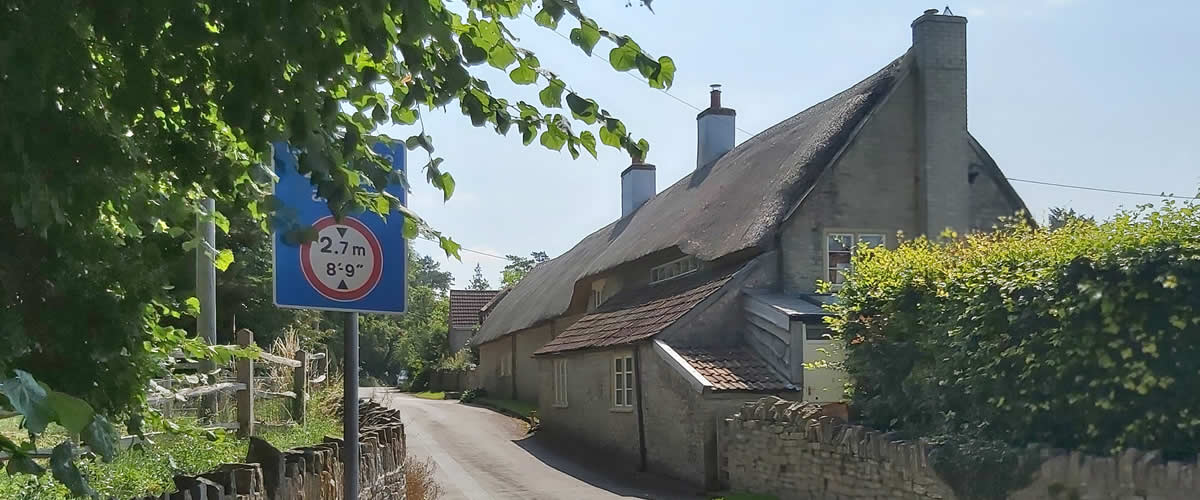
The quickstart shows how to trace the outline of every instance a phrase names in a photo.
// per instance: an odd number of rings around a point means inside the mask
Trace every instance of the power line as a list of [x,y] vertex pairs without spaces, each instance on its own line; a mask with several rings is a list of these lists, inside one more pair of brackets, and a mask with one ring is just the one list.
[[1200,199],[1200,196],[1193,197],[1174,195],[1170,195],[1163,193],[1157,193],[1141,192],[1111,189],[1058,183],[1008,177],[1009,181],[1019,182],[1065,188],[1111,193],[1142,196],[1191,200]]
[[[513,261],[510,258],[476,250],[464,247],[460,245],[459,249],[464,251],[481,255],[502,260],[509,261]],[[422,236],[420,239],[431,242],[436,243],[440,243],[440,241],[430,238]]]

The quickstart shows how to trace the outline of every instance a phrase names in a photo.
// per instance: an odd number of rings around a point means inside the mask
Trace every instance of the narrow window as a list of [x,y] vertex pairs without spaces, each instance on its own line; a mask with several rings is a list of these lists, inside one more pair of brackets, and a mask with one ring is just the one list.
[[567,359],[556,359],[553,364],[554,370],[554,376],[553,381],[555,398],[554,405],[560,407],[565,407],[568,405],[566,389],[567,363]]
[[634,386],[633,372],[634,368],[632,355],[620,355],[614,359],[614,375],[613,380],[614,396],[613,401],[616,408],[628,408],[633,406],[634,396],[633,392]]
[[871,247],[884,245],[886,241],[885,236],[879,233],[850,233],[827,233],[826,243],[827,280],[835,286],[839,286],[845,282],[845,278],[851,267],[852,253],[857,246]]

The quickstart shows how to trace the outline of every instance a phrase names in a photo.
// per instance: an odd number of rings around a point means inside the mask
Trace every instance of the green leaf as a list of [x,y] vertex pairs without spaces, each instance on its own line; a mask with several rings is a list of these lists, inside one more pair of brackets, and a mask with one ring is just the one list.
[[631,43],[614,48],[610,52],[609,57],[609,61],[612,67],[618,71],[627,71],[635,67],[640,54],[635,45]]
[[17,376],[4,381],[0,386],[0,392],[5,395],[13,409],[24,416],[24,428],[35,434],[42,434],[53,415],[45,389],[38,384],[29,373],[21,370],[14,370]]
[[589,19],[580,20],[580,27],[571,30],[569,38],[572,43],[580,47],[584,52],[590,56],[601,35],[598,27],[595,22]]
[[543,2],[543,8],[535,15],[534,19],[537,24],[546,28],[557,29],[559,21],[563,16],[565,11],[563,6],[556,1],[552,0]]
[[547,148],[557,151],[561,151],[562,147],[566,142],[566,134],[559,129],[554,124],[550,124],[545,131],[542,132],[540,139],[540,143]]
[[461,261],[460,250],[462,246],[451,239],[443,236],[439,236],[439,245],[445,253],[447,257],[453,257]]
[[602,143],[611,147],[617,148],[621,148],[621,141],[627,133],[624,124],[619,120],[610,118],[605,120],[605,125],[599,129],[599,138]]
[[225,215],[218,211],[214,211],[212,215],[213,219],[214,225],[221,230],[224,234],[228,234],[230,229],[230,223],[229,219]]
[[403,223],[403,232],[404,238],[409,240],[417,238],[419,235],[419,224],[413,219],[406,216]]
[[200,302],[197,297],[192,296],[185,300],[185,305],[187,309],[187,314],[194,317],[198,317],[201,311]]
[[513,64],[517,59],[517,55],[512,45],[507,43],[500,43],[492,48],[488,53],[488,63],[494,67],[502,70]]
[[454,193],[455,187],[455,180],[448,171],[441,174],[441,188],[444,194],[444,201],[448,201]]
[[537,72],[533,68],[521,65],[510,72],[510,79],[515,83],[521,85],[526,85],[536,83],[537,79]]
[[32,458],[25,454],[15,454],[9,458],[6,470],[9,475],[22,474],[29,474],[37,476],[43,475],[46,470]]
[[70,441],[65,441],[52,449],[50,460],[50,466],[53,477],[66,486],[73,495],[80,497],[90,497],[96,495],[74,462],[76,451],[75,445]]
[[89,424],[85,427],[81,433],[81,440],[90,447],[91,450],[102,457],[105,462],[111,462],[115,457],[119,437],[115,428],[103,415],[95,414]]
[[670,88],[672,86],[676,68],[675,64],[671,58],[666,56],[661,56],[658,60],[659,67],[657,75],[653,75],[649,80],[651,86],[655,88],[662,89]]
[[594,101],[584,98],[572,92],[567,95],[566,102],[574,117],[583,121],[588,124],[596,123],[598,106]]
[[227,270],[230,265],[234,262],[234,255],[231,249],[221,249],[214,260],[214,265],[218,270],[223,271]]
[[57,418],[57,422],[73,434],[81,433],[92,419],[95,413],[91,406],[86,402],[73,396],[57,391],[48,390],[48,403]]
[[543,90],[539,92],[539,99],[544,106],[558,108],[562,107],[562,94],[566,86],[564,82],[556,78],[551,80],[547,86]]
[[579,143],[595,158],[597,157],[596,144],[596,137],[589,131],[584,130],[579,137]]

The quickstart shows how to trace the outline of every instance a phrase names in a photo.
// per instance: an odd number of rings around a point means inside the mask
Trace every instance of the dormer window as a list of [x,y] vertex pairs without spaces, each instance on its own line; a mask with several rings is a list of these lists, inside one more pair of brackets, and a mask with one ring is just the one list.
[[692,273],[699,269],[699,260],[692,256],[686,256],[651,269],[651,284],[656,283]]
[[606,280],[601,279],[593,282],[592,285],[588,306],[588,311],[596,311],[603,303],[607,297],[605,294]]

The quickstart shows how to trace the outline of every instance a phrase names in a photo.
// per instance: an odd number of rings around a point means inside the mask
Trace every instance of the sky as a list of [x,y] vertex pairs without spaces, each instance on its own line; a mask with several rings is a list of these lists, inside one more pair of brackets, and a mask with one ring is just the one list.
[[[1120,190],[1195,196],[1200,188],[1200,46],[1200,2],[1163,0],[1139,6],[1130,2],[1075,0],[959,1],[948,5],[955,14],[968,17],[968,127],[1009,177]],[[657,165],[657,189],[663,190],[695,167],[695,107],[707,107],[709,83],[723,84],[723,105],[736,109],[739,142],[849,87],[904,53],[911,44],[911,23],[924,9],[946,5],[903,1],[842,2],[787,0],[655,0],[652,11],[623,0],[580,0],[586,12],[608,30],[631,35],[648,54],[671,56],[679,69],[668,95],[609,67],[606,53],[613,47],[603,40],[595,51],[605,58],[590,58],[559,35],[522,18],[506,22],[524,48],[534,51],[543,65],[561,75],[568,85],[623,120],[630,132],[652,143],[647,162]],[[553,258],[620,215],[619,173],[631,163],[625,153],[601,145],[598,159],[547,150],[536,143],[524,148],[515,127],[506,138],[490,128],[474,128],[456,105],[423,113],[424,126],[458,185],[448,203],[416,170],[427,161],[422,151],[409,152],[413,183],[409,205],[435,227],[465,247],[460,260],[446,257],[436,244],[418,240],[413,248],[434,258],[455,275],[455,287],[466,287],[477,263],[494,286],[506,261],[492,256],[546,251]],[[1063,206],[1101,218],[1156,198],[1012,183],[1037,219],[1044,221],[1049,208]],[[505,74],[486,65],[473,68],[499,96],[537,103],[537,87],[512,85]],[[382,131],[405,138],[420,129],[396,126]],[[565,18],[558,31],[565,35],[573,25]]]

